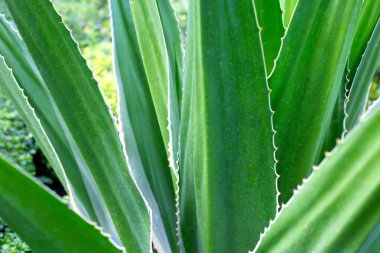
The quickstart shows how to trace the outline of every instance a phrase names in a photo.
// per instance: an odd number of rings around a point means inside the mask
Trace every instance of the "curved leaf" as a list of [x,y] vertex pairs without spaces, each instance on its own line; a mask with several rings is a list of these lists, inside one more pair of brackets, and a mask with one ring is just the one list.
[[280,202],[286,203],[292,195],[293,190],[309,173],[321,147],[336,101],[354,33],[361,6],[361,0],[348,1],[344,0],[317,0],[313,1],[305,0],[300,0],[290,26],[285,36],[277,64],[273,73],[269,79],[269,86],[273,90],[272,97],[274,113],[274,125],[277,132],[275,142],[278,147],[277,151],[279,179]]
[[113,32],[114,62],[119,94],[119,104],[121,124],[123,131],[124,142],[134,177],[152,210],[153,220],[153,235],[154,247],[164,252],[176,251],[175,212],[174,192],[167,155],[166,146],[161,133],[151,93],[145,72],[130,8],[129,1],[111,0],[111,12]]
[[380,220],[380,206],[378,200],[380,193],[380,175],[378,171],[380,160],[378,153],[380,146],[380,107],[378,106],[345,140],[342,144],[338,145],[331,155],[324,160],[319,169],[313,173],[307,181],[282,210],[262,238],[255,252],[355,252]]
[[58,117],[70,146],[74,153],[76,159],[82,163],[84,168],[81,172],[84,176],[96,184],[121,241],[128,251],[148,251],[151,246],[149,237],[150,233],[149,214],[143,199],[130,174],[118,133],[108,108],[105,103],[98,86],[79,51],[69,32],[64,25],[61,18],[55,11],[50,1],[42,0],[33,1],[11,0],[5,0],[8,8],[12,15],[20,33],[40,73],[45,85],[44,89],[49,93],[56,106],[54,109]]
[[0,84],[16,106],[23,119],[31,130],[60,180],[71,198],[73,207],[83,215],[94,221],[98,221],[98,219],[79,168],[80,167],[77,163],[64,134],[58,118],[53,108],[53,103],[50,96],[43,87],[43,81],[31,57],[19,35],[12,25],[1,16],[0,19],[0,53],[6,60],[7,66],[11,68],[15,81],[12,77],[6,80],[9,75],[4,75]]
[[19,169],[15,167],[0,156],[0,215],[30,246],[36,252],[43,253],[60,252],[81,253],[85,252],[104,253],[123,252],[117,248],[110,241],[91,225],[83,220],[71,210],[52,193],[23,172]]
[[[362,57],[367,47],[369,41],[380,15],[380,1],[376,0],[365,0],[362,7],[354,38],[351,49],[349,60],[349,67],[350,71],[349,76],[349,80],[352,82],[359,66],[360,62],[362,61]],[[351,88],[351,83],[347,85]]]
[[352,129],[365,109],[370,87],[373,77],[376,72],[380,58],[380,16],[374,29],[363,56],[354,78],[348,98],[347,105],[347,115],[344,121],[344,125],[346,130],[348,131]]

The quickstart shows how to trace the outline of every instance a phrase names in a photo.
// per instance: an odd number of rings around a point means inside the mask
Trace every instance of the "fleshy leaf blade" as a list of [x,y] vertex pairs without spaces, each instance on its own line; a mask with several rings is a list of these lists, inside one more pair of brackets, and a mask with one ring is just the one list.
[[345,130],[350,131],[355,125],[364,111],[366,107],[370,86],[372,82],[373,77],[378,67],[378,63],[380,62],[380,16],[374,29],[358,68],[354,77],[351,88],[349,92],[347,103],[347,115],[344,121]]
[[[131,176],[119,137],[109,109],[105,103],[98,86],[79,51],[77,45],[64,25],[61,18],[55,11],[51,2],[43,0],[28,2],[18,0],[6,1],[6,4],[27,47],[56,106],[55,110],[59,117],[66,136],[72,149],[76,151],[74,155],[84,163],[88,169],[86,176],[95,182],[97,186],[121,241],[128,251],[147,251],[151,248],[150,237],[150,226],[148,209]],[[102,149],[102,155],[97,153]]]
[[257,242],[260,232],[276,212],[275,161],[273,155],[274,149],[272,141],[271,114],[262,47],[256,15],[252,1],[217,1],[197,0],[190,3],[183,102],[181,124],[180,147],[180,221],[185,250],[189,252],[245,252]]
[[132,17],[129,1],[110,0],[113,32],[114,60],[115,71],[119,94],[119,115],[123,132],[124,142],[132,171],[137,182],[152,210],[153,224],[153,240],[155,248],[167,252],[176,251],[175,213],[174,190],[167,156],[166,145],[161,132],[144,67]]
[[333,112],[353,37],[361,6],[361,0],[348,1],[344,0],[331,1],[327,0],[318,0],[314,1],[300,0],[297,6],[297,10],[287,31],[275,69],[269,80],[269,85],[272,90],[272,104],[274,112],[274,125],[277,132],[275,142],[278,147],[277,151],[279,180],[280,202],[286,203],[291,196],[293,191],[310,172],[313,164],[323,143],[329,120]]
[[117,249],[101,232],[78,216],[65,204],[61,201],[52,193],[29,176],[0,156],[0,215],[31,247],[36,252],[44,253],[59,252],[70,252],[75,253],[90,252],[109,253],[124,252],[120,249]]
[[350,133],[344,141],[333,150],[332,154],[325,159],[320,166],[306,181],[302,187],[282,209],[277,217],[261,239],[261,241],[254,252],[355,252],[366,239],[372,230],[378,223],[380,219],[380,206],[378,200],[380,192],[380,175],[378,171],[380,160],[378,153],[380,146],[380,107],[378,107]]

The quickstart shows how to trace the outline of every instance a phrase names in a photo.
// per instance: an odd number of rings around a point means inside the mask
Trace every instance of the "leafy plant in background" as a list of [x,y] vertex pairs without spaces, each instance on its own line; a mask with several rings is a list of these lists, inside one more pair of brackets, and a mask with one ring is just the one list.
[[28,245],[24,242],[14,233],[7,227],[0,224],[0,252],[3,253],[14,253],[27,252],[31,252],[31,251]]
[[[300,252],[375,251],[379,245],[380,206],[377,201],[380,194],[380,158],[377,154],[380,147],[380,107],[375,105],[364,114],[369,87],[380,57],[379,44],[380,36],[379,1],[344,0],[254,1],[190,1],[186,53],[184,63],[177,21],[169,1],[110,1],[113,34],[114,66],[119,96],[119,130],[85,61],[50,1],[5,0],[18,31],[13,30],[11,24],[2,17],[0,33],[0,54],[4,57],[0,70],[0,81],[39,143],[70,196],[70,206],[81,218],[50,193],[4,159],[0,159],[0,214],[36,252],[150,252],[153,247],[160,252],[246,252],[252,248],[256,252]],[[333,148],[337,138],[342,138],[339,144],[316,166],[325,150]],[[93,222],[110,240],[105,238],[85,220]],[[302,181],[306,181],[298,192],[293,192]]]

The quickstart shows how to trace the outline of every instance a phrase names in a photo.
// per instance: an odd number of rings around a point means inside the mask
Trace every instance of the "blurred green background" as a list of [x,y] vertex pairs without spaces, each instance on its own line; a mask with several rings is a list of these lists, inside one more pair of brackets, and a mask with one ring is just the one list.
[[[113,113],[117,116],[117,92],[112,67],[112,51],[111,32],[107,0],[53,0],[58,11],[63,17],[66,24],[72,31],[74,37],[78,42],[84,56],[88,59],[88,63],[98,81],[105,98],[111,108]],[[65,193],[34,139],[20,118],[11,102],[2,94],[0,89],[0,152],[7,156],[27,171],[32,174],[60,195],[64,197]],[[8,227],[0,221],[0,253],[8,253],[31,252],[28,246]],[[182,33],[182,40],[185,45],[187,0],[174,0],[173,4],[176,11]],[[378,71],[372,84],[370,96],[371,100],[376,99],[380,94],[380,71]],[[0,1],[0,3],[0,13],[7,13]]]

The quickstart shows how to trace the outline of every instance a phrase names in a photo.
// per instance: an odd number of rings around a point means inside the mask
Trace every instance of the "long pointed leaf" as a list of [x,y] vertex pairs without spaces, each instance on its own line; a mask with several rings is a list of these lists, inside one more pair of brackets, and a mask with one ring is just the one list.
[[154,246],[162,251],[168,252],[176,248],[175,217],[175,213],[174,190],[170,173],[166,149],[166,145],[162,137],[147,78],[145,73],[143,64],[130,9],[129,1],[121,1],[111,0],[111,5],[114,51],[114,59],[119,95],[119,103],[121,124],[123,129],[124,140],[130,164],[133,169],[134,176],[152,210],[153,220],[153,226]]
[[[48,159],[60,180],[66,189],[72,201],[73,206],[83,215],[90,218],[94,221],[98,221],[80,171],[62,129],[53,107],[49,94],[44,90],[41,77],[31,57],[19,35],[5,18],[0,16],[0,53],[6,60],[8,67],[14,70],[13,74],[17,82],[11,79],[5,80],[5,74],[0,84],[7,93],[9,97],[17,107],[23,119],[28,125]],[[24,92],[19,92],[21,88]],[[31,103],[29,107],[26,103]],[[35,114],[36,118],[31,114]],[[28,101],[26,102],[25,95]]]
[[273,155],[274,149],[272,141],[271,115],[262,46],[259,34],[258,22],[252,1],[219,1],[195,0],[190,3],[190,13],[186,59],[184,97],[181,122],[180,197],[180,223],[186,252],[245,252],[255,244],[259,237],[259,233],[276,212],[276,175],[274,169],[275,161]]
[[[38,141],[47,137],[52,146],[48,146],[40,142],[41,147],[45,147],[44,151],[68,193],[71,199],[72,205],[76,211],[96,222],[112,235],[115,241],[120,242],[112,221],[109,216],[109,213],[99,192],[99,190],[92,178],[87,175],[89,170],[84,161],[75,155],[76,151],[75,148],[71,147],[63,129],[63,125],[60,121],[60,115],[57,111],[57,106],[50,94],[25,45],[10,23],[1,18],[0,22],[1,26],[0,33],[1,37],[0,48],[1,53],[5,57],[8,66],[13,69],[13,74],[16,80],[5,80],[1,84],[8,94],[10,99],[17,105],[19,110],[25,110],[21,115],[25,121],[31,123],[30,129],[42,128],[40,132],[33,131]],[[35,124],[26,118],[32,109],[40,124]],[[30,106],[23,106],[26,98]],[[41,136],[38,136],[41,132],[45,133]],[[21,88],[24,92],[19,92]]]
[[89,170],[86,176],[95,182],[106,205],[121,241],[128,251],[148,251],[151,246],[149,236],[150,232],[149,217],[148,211],[142,198],[130,174],[120,140],[110,112],[105,103],[98,86],[79,51],[76,44],[63,24],[61,17],[55,11],[51,2],[44,0],[32,1],[13,0],[6,3],[39,71],[48,91],[56,105],[55,111],[59,115],[59,119],[71,148],[75,151],[74,156],[83,163]]
[[378,171],[380,160],[378,152],[380,148],[380,107],[377,107],[370,116],[366,119],[332,152],[331,156],[324,160],[319,169],[312,174],[308,180],[281,211],[262,239],[255,252],[355,252],[380,220],[380,206],[378,201],[380,194],[380,175]]
[[[365,51],[368,46],[368,42],[375,26],[376,19],[380,14],[380,2],[376,0],[367,0],[363,2],[363,6],[361,10],[358,23],[356,27],[354,38],[350,51],[350,55],[348,60],[347,71],[349,71],[342,76],[343,81],[341,90],[338,97],[328,132],[325,138],[325,142],[321,152],[321,157],[324,157],[323,153],[332,150],[336,143],[336,139],[342,138],[347,131],[346,127],[343,127],[345,118],[349,113],[347,112],[348,96],[350,90],[358,68],[359,64],[365,60],[362,57]],[[368,89],[365,85],[362,89],[364,94]],[[343,108],[341,100],[343,98],[344,98]],[[358,109],[363,106],[358,105]],[[356,87],[356,93],[358,90]]]
[[122,252],[122,250],[117,249],[108,239],[92,226],[83,220],[55,196],[20,169],[15,167],[0,156],[0,215],[31,247],[36,252],[44,253],[59,252],[81,253],[85,252],[104,253]]
[[[349,60],[349,67],[350,71],[349,76],[349,80],[352,82],[361,61],[362,61],[362,57],[367,47],[367,44],[369,41],[374,29],[380,15],[380,1],[376,0],[363,0],[363,6],[361,11],[359,20],[357,25],[354,39],[352,45]],[[351,83],[347,85],[351,88]]]
[[359,119],[360,115],[364,112],[366,104],[368,97],[370,86],[372,82],[373,77],[376,72],[380,58],[380,15],[376,25],[374,29],[363,56],[354,78],[348,98],[347,105],[347,116],[344,121],[345,129],[348,131],[352,129]]
[[323,141],[336,101],[354,33],[361,6],[361,0],[348,1],[344,0],[317,0],[313,1],[305,0],[300,0],[293,18],[284,40],[276,68],[269,80],[270,87],[273,91],[274,124],[277,132],[275,142],[279,149],[277,153],[279,173],[279,187],[281,202],[286,202],[292,195],[293,190],[310,171]]

